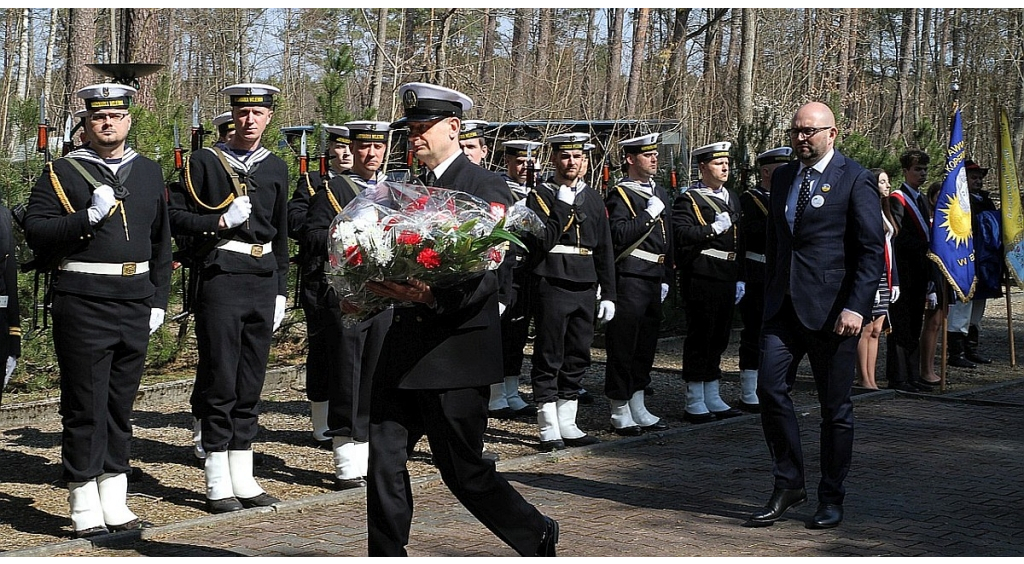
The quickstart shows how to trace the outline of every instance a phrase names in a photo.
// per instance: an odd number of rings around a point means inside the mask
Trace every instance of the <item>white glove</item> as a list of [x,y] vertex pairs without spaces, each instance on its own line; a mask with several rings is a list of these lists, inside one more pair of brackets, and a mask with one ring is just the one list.
[[712,224],[712,228],[716,234],[721,234],[730,228],[732,224],[730,215],[726,212],[721,212],[715,215],[715,220]]
[[87,210],[90,224],[94,225],[104,218],[117,203],[113,190],[109,185],[101,185],[94,190],[92,194],[90,207]]
[[880,303],[881,297],[880,291],[876,291],[873,304],[877,306]]
[[654,196],[647,201],[646,212],[651,215],[652,219],[657,219],[659,215],[663,212],[665,208],[665,204],[661,199],[656,196]]
[[931,310],[937,308],[937,295],[934,291],[926,295],[926,302],[925,304],[927,309]]
[[0,392],[8,384],[16,367],[17,361],[15,357],[11,356],[7,358],[5,375],[3,385],[3,387],[0,387]]
[[230,229],[238,226],[245,222],[251,215],[252,207],[249,196],[245,195],[234,199],[229,206],[227,210],[222,216],[226,228]]
[[506,305],[499,301],[498,303],[499,317],[502,316],[507,307]]
[[575,202],[575,198],[576,194],[572,188],[562,185],[564,186],[560,186],[557,192],[557,198],[561,201],[571,205]]
[[596,288],[596,295],[595,300],[600,301],[602,296],[601,287],[599,283]]
[[661,283],[661,297],[659,301],[664,302],[669,292],[669,284],[665,283]]
[[286,296],[278,295],[276,298],[273,326],[273,330],[276,331],[281,324],[285,316],[286,306]]
[[736,292],[734,305],[740,303],[745,294],[745,281],[736,281]]
[[601,300],[599,306],[597,318],[606,322],[610,321],[613,319],[615,312],[615,306],[613,302],[608,300]]
[[890,303],[893,303],[897,301],[900,295],[900,290],[898,285],[894,285],[896,286],[893,286],[891,292]]
[[163,324],[165,317],[165,310],[160,308],[151,308],[151,315],[149,325],[151,335]]

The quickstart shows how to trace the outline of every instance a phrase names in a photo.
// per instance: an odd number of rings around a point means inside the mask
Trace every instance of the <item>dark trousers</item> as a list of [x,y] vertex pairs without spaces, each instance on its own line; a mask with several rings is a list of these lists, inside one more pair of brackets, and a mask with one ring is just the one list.
[[617,295],[615,316],[607,325],[605,334],[607,358],[605,377],[605,394],[609,399],[629,400],[635,392],[645,389],[651,382],[650,374],[655,356],[661,316],[661,279],[621,274],[616,277],[616,289]]
[[387,331],[390,326],[394,311],[388,308],[367,320],[351,324],[344,323],[333,312],[325,330],[328,334],[330,375],[327,385],[329,390],[328,423],[329,430],[326,435],[349,437],[364,442],[368,440],[372,380]]
[[86,481],[105,473],[123,473],[129,470],[130,445],[132,434],[131,413],[142,375],[149,338],[150,307],[141,300],[115,300],[95,298],[57,292],[53,301],[53,340],[61,376],[60,413],[62,417],[62,449],[63,477],[70,482]]
[[582,385],[582,379],[585,371],[591,364],[590,349],[594,336],[595,303],[596,291],[593,284],[577,283],[542,277],[538,279],[534,308],[535,338],[531,373],[535,403],[540,404],[553,402],[559,399],[576,400]]
[[[892,329],[887,337],[886,378],[889,387],[920,379],[920,336],[922,331],[926,286],[919,284],[901,286],[901,296],[896,302],[890,304],[888,318]],[[901,282],[904,275],[900,270]]]
[[248,274],[216,272],[204,272],[199,291],[195,327],[199,360],[192,402],[193,415],[202,421],[202,444],[207,453],[228,450],[249,450],[258,432],[259,401],[265,378],[273,327],[273,318],[278,285],[276,273]]
[[849,471],[852,456],[854,433],[854,421],[851,391],[856,362],[858,337],[841,337],[830,331],[812,330],[802,325],[796,315],[791,300],[787,297],[778,313],[764,324],[762,340],[763,355],[759,370],[757,392],[761,408],[761,420],[766,442],[772,457],[775,487],[790,489],[805,487],[804,466],[797,418],[789,391],[794,384],[799,363],[806,354],[809,358],[821,408],[820,439],[821,479],[818,486],[818,502],[843,504],[845,493],[843,483]]
[[520,274],[518,270],[513,274],[517,280],[515,299],[509,309],[501,318],[502,347],[503,357],[503,370],[504,376],[517,376],[521,375],[524,358],[524,349],[528,339],[529,327],[532,315],[532,300],[535,280],[527,273]]
[[743,324],[743,328],[740,335],[739,356],[739,369],[744,370],[758,370],[760,359],[761,330],[763,321],[764,299],[764,284],[761,280],[757,282],[747,282],[745,295],[738,306]]
[[721,357],[728,345],[734,311],[736,285],[735,281],[724,281],[694,276],[688,280],[686,308],[687,332],[684,342],[682,377],[687,382],[711,382],[721,378]]
[[307,331],[306,380],[306,397],[312,402],[319,402],[328,401],[330,397],[331,350],[332,334],[337,332],[331,314],[323,309],[303,303]]
[[495,469],[493,464],[482,460],[483,437],[487,422],[488,387],[442,390],[407,390],[375,388],[372,403],[367,511],[369,556],[405,556],[413,513],[413,502],[407,460],[417,440],[426,433],[434,462],[444,482],[463,506],[491,531],[521,555],[533,555],[541,542],[545,526],[543,516],[516,491]]

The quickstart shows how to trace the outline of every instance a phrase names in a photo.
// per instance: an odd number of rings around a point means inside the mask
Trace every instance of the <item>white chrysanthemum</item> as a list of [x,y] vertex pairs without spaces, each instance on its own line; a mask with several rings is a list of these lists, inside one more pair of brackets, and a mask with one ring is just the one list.
[[342,246],[347,248],[348,247],[357,244],[357,239],[356,234],[357,230],[355,225],[351,222],[343,222],[345,221],[336,223],[335,229],[332,235],[333,239],[341,242]]
[[360,245],[368,255],[370,260],[379,265],[386,265],[392,260],[393,252],[390,236],[383,229],[380,225],[375,223],[371,225],[368,225],[358,233],[358,238]]

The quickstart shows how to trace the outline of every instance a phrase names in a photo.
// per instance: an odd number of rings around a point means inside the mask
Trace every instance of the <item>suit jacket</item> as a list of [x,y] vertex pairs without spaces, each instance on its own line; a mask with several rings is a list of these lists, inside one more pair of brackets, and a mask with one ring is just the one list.
[[791,293],[794,310],[801,323],[809,329],[831,331],[840,313],[846,308],[861,315],[870,322],[872,305],[884,263],[883,247],[884,243],[880,204],[873,175],[857,163],[837,151],[814,187],[811,200],[820,195],[824,200],[820,208],[808,203],[795,234],[791,229],[785,214],[787,198],[800,167],[799,160],[778,168],[773,175],[771,204],[766,239],[766,281],[764,320],[771,319],[780,309],[787,293]]
[[901,282],[901,292],[909,300],[920,300],[924,297],[928,281],[932,279],[932,264],[928,259],[929,241],[923,230],[930,227],[930,213],[926,196],[919,193],[918,199],[914,202],[924,218],[924,225],[917,219],[916,215],[906,203],[909,193],[903,191],[901,186],[898,194],[894,193],[889,196],[890,212],[898,232],[892,239],[892,247],[894,251],[894,263],[900,274]]

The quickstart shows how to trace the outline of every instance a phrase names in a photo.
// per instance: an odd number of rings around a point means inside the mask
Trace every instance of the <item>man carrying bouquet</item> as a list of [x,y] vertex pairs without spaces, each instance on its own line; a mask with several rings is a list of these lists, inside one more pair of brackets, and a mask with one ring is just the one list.
[[[601,299],[597,319],[610,322],[615,313],[616,291],[614,273],[614,258],[607,211],[599,194],[585,185],[579,175],[584,157],[584,147],[591,136],[584,133],[567,133],[548,137],[554,174],[534,190],[529,197],[528,205],[546,220],[547,226],[533,273],[537,276],[534,304],[536,336],[532,361],[532,377],[535,401],[538,405],[538,419],[541,450],[547,452],[571,446],[586,446],[600,441],[580,430],[575,422],[583,375],[589,364],[595,322],[594,299]],[[603,295],[596,293],[599,285]]]
[[[404,282],[368,282],[366,287],[381,296],[413,304],[394,308],[394,320],[385,338],[374,379],[371,397],[369,470],[367,500],[369,556],[405,556],[413,512],[407,461],[415,442],[425,433],[442,479],[459,501],[482,523],[521,555],[554,556],[558,533],[558,524],[535,509],[482,456],[490,384],[502,380],[499,285],[499,271],[488,271],[451,286],[436,289],[414,278]],[[473,106],[470,98],[459,92],[430,84],[409,83],[399,89],[406,115],[391,126],[409,128],[409,145],[428,170],[425,183],[470,193],[490,203],[493,210],[502,212],[511,203],[501,177],[472,164],[458,146],[462,115]]]

